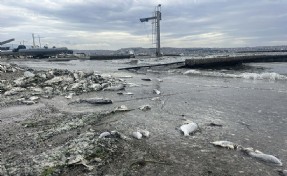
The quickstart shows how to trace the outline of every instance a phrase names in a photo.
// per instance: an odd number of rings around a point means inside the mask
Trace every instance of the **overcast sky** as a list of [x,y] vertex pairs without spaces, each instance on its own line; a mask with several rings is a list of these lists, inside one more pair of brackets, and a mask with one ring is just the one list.
[[0,41],[15,37],[17,45],[24,40],[26,44],[32,44],[32,39],[31,34],[35,32],[35,36],[40,36],[42,45],[47,44],[50,46],[66,46],[71,49],[117,49],[129,47],[153,47],[151,39],[151,22],[145,23],[140,23],[139,18],[152,16],[153,9],[159,4],[162,4],[161,38],[163,47],[230,47],[276,45],[287,45],[287,0],[57,0],[0,0]]

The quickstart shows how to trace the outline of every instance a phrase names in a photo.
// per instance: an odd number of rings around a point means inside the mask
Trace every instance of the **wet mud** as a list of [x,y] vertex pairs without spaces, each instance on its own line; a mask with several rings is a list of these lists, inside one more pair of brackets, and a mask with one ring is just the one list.
[[[177,70],[160,72],[146,70],[135,72],[120,71],[114,76],[104,76],[100,74],[65,71],[59,72],[52,78],[27,86],[15,85],[14,81],[22,77],[30,80],[32,75],[47,73],[50,71],[38,71],[23,69],[16,69],[16,71],[1,71],[1,78],[2,91],[0,95],[1,102],[0,111],[0,125],[1,151],[0,175],[129,175],[214,175],[218,176],[249,175],[266,175],[275,176],[283,173],[286,168],[287,153],[286,149],[287,139],[286,121],[287,112],[286,107],[287,101],[286,82],[273,82],[262,80],[256,82],[234,78],[219,78],[184,75],[185,70]],[[227,141],[246,147],[251,147],[278,158],[282,162],[283,166],[276,166],[253,158],[241,151],[213,145],[213,141]],[[198,125],[198,129],[185,137],[181,132],[180,127],[187,122],[193,122]],[[88,103],[78,100],[86,100],[93,98],[98,98],[112,100],[109,104]],[[132,132],[143,130],[149,131],[149,137],[138,139],[133,138]],[[96,80],[90,75],[96,75],[102,80],[97,86],[90,86],[98,83],[86,82],[88,86],[83,86],[86,80]],[[121,134],[99,138],[100,134],[115,131]],[[52,89],[39,93],[30,87],[43,89],[48,84]],[[13,94],[4,93],[16,87],[26,88]],[[114,90],[104,89],[109,87],[113,89],[119,85],[122,89]],[[82,74],[77,80],[73,73]],[[24,102],[29,100],[35,102],[31,105]],[[28,100],[35,95],[40,99]],[[53,78],[62,76],[67,75],[60,80]],[[160,94],[154,93],[155,88]],[[74,96],[67,96],[72,92]],[[147,78],[151,81],[142,80]],[[73,84],[74,88],[68,87]]]

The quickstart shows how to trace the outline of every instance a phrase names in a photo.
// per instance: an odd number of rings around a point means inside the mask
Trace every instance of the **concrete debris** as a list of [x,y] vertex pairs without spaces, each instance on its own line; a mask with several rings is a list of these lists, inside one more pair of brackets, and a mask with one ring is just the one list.
[[154,94],[160,95],[161,93],[159,90],[155,89],[153,91]]
[[213,143],[213,145],[229,149],[237,149],[238,145],[232,142],[228,141],[214,141],[216,142],[211,142],[212,145]]
[[192,133],[193,133],[198,130],[198,125],[196,123],[192,122],[185,124],[181,126],[180,125],[180,130],[183,132],[184,136],[188,136]]
[[[71,94],[69,93],[74,93],[78,95],[83,93],[103,90],[103,89],[111,91],[123,90],[124,88],[123,80],[116,79],[112,77],[104,77],[94,72],[90,72],[86,73],[81,71],[73,71],[73,72],[66,70],[53,69],[46,71],[35,71],[31,70],[23,72],[18,72],[23,74],[22,76],[10,81],[2,82],[0,84],[0,94],[7,96],[11,96],[19,94],[29,93],[33,94],[42,95],[42,97],[59,95],[63,95],[69,98],[72,96],[66,96]],[[13,72],[18,71],[24,71],[16,66],[6,65],[0,64],[0,71],[5,72]],[[116,86],[109,86],[114,85]]]
[[144,105],[139,107],[140,110],[145,111],[151,110],[151,106],[149,105]]
[[242,151],[253,158],[257,159],[264,162],[268,164],[279,166],[282,166],[283,165],[281,161],[279,159],[272,155],[266,154],[258,150],[254,150],[253,148],[242,148],[242,150],[240,151]]
[[20,69],[20,68],[15,65],[7,64],[2,64],[1,62],[0,67],[0,74],[2,72],[7,73],[11,72],[15,72],[22,69]]

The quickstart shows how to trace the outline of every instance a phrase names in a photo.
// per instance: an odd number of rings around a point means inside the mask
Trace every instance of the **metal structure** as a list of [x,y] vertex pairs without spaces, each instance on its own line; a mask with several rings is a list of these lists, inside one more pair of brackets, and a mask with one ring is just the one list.
[[14,38],[12,39],[11,39],[4,41],[0,42],[0,45],[3,45],[11,42],[15,40]]
[[153,24],[152,22],[153,26],[154,24],[153,28],[156,34],[156,56],[159,57],[161,56],[160,47],[160,28],[161,12],[161,4],[159,4],[155,9],[154,16],[146,18],[142,18],[141,17],[140,22],[148,22],[149,20],[153,20]]

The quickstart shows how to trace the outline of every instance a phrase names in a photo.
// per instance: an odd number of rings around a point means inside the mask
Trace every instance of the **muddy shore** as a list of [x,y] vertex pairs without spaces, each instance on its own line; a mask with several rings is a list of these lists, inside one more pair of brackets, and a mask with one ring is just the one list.
[[[29,68],[22,68],[16,65],[2,64],[0,88],[0,116],[1,144],[0,148],[1,160],[0,175],[174,175],[275,175],[279,175],[278,171],[286,169],[287,153],[286,147],[287,141],[286,82],[281,83],[276,87],[272,87],[272,82],[260,81],[256,83],[249,81],[243,81],[236,79],[225,79],[194,77],[183,75],[176,71],[171,74],[167,71],[163,73],[157,72],[122,72],[120,77],[103,75],[95,72],[72,71],[55,69],[42,71]],[[216,147],[209,142],[227,140],[246,147],[252,147],[261,151],[275,156],[282,161],[283,166],[275,166],[255,159],[238,150]],[[188,136],[183,136],[178,128],[187,121],[192,121],[197,123],[201,129]],[[141,129],[150,131],[150,137],[137,140],[130,135],[134,132]],[[92,103],[87,102],[92,98],[99,100],[112,100],[110,104]],[[117,132],[104,138],[99,138],[101,132]],[[138,108],[148,104],[151,109],[142,110]],[[122,105],[126,106],[127,110],[119,110]]]

